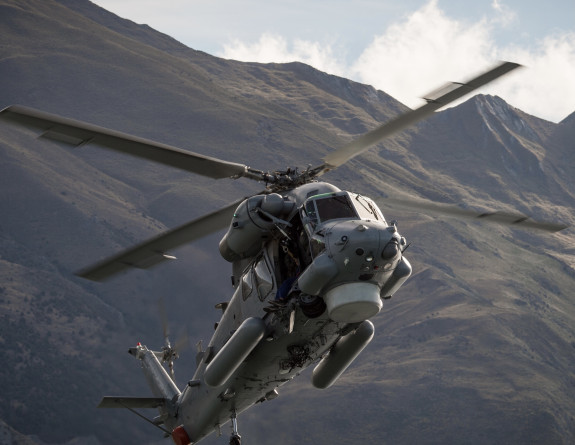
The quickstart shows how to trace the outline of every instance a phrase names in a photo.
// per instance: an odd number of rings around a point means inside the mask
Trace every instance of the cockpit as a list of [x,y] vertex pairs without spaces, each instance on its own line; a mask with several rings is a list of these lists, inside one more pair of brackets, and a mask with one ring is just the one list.
[[370,199],[361,195],[345,191],[323,194],[313,196],[307,199],[302,207],[302,219],[305,225],[310,225],[315,228],[319,224],[332,220],[339,219],[360,219],[380,222],[385,224],[384,218],[376,204]]

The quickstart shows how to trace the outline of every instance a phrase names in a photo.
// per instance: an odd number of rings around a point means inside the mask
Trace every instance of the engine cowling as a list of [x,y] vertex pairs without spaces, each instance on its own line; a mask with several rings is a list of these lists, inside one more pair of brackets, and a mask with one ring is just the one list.
[[275,193],[265,195],[255,195],[245,200],[237,207],[228,230],[218,245],[223,258],[231,262],[247,258],[256,255],[261,248],[263,242],[267,240],[278,221],[278,218],[286,217],[294,207],[294,203]]

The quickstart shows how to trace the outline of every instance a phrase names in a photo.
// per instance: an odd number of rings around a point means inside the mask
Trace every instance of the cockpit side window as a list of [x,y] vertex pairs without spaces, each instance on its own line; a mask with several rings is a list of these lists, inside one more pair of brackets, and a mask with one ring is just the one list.
[[261,301],[264,301],[273,289],[274,285],[274,280],[269,267],[266,261],[266,257],[262,257],[259,262],[257,262],[253,270],[253,277],[257,288],[257,292],[259,297]]
[[314,201],[308,201],[305,207],[305,211],[307,216],[309,220],[313,225],[317,224],[318,221],[317,214],[315,206]]

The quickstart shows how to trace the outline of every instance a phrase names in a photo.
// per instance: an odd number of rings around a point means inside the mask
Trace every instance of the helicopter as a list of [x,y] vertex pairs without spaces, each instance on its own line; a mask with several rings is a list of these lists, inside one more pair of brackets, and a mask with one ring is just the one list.
[[[341,189],[319,178],[390,136],[430,116],[437,110],[519,67],[516,63],[502,62],[466,82],[449,84],[425,96],[426,104],[402,114],[325,156],[321,165],[300,170],[293,168],[265,171],[192,152],[116,131],[15,104],[0,112],[0,118],[39,131],[41,137],[76,147],[93,144],[214,179],[245,178],[263,183],[266,187],[259,193],[239,200],[80,271],[78,275],[88,280],[102,281],[131,268],[146,269],[162,262],[177,259],[171,252],[182,245],[227,228],[219,244],[219,253],[231,264],[234,293],[229,301],[218,304],[222,316],[207,347],[197,344],[196,370],[183,389],[177,387],[174,376],[174,360],[178,358],[178,346],[172,346],[164,329],[165,344],[161,351],[154,351],[140,343],[127,351],[139,361],[154,397],[105,396],[99,404],[99,408],[126,408],[161,430],[178,445],[196,444],[231,421],[230,445],[241,445],[237,416],[255,404],[276,399],[279,389],[313,364],[312,385],[320,389],[328,388],[337,380],[374,337],[374,324],[369,320],[380,312],[384,301],[392,297],[412,274],[412,266],[404,254],[409,245],[393,221],[388,222],[375,202],[367,196]],[[562,224],[533,221],[525,215],[499,212],[481,213],[463,209],[438,207],[442,213],[552,232],[564,229]],[[159,416],[149,419],[137,409],[156,408]]]

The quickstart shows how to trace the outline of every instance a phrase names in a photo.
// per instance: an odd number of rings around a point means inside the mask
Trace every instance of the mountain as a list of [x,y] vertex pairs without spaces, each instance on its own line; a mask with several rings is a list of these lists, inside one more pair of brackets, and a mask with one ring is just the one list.
[[[254,443],[306,444],[317,443],[572,443],[575,439],[575,319],[575,244],[571,228],[552,235],[441,217],[408,210],[384,198],[411,197],[483,210],[518,210],[539,219],[573,224],[575,113],[557,125],[529,115],[493,96],[476,96],[383,143],[324,178],[332,183],[376,198],[388,219],[397,219],[400,231],[413,243],[406,252],[415,274],[374,319],[376,338],[337,383],[326,391],[311,390],[309,371],[281,389],[281,397],[240,416],[240,434]],[[173,334],[187,331],[192,339],[208,341],[219,313],[212,306],[231,297],[229,264],[218,256],[216,234],[177,251],[178,260],[147,271],[134,271],[100,285],[78,279],[73,272],[133,244],[263,188],[260,184],[230,180],[217,182],[89,146],[74,150],[31,137],[30,132],[0,122],[0,341],[5,359],[0,374],[0,431],[16,443],[160,443],[161,433],[129,413],[94,409],[105,394],[150,395],[138,365],[125,351],[137,341],[159,348],[163,340],[157,300],[164,297]],[[0,0],[0,107],[19,103],[262,169],[318,165],[325,154],[408,108],[380,90],[318,71],[304,64],[256,64],[220,59],[192,49],[148,27],[123,20],[85,0]],[[194,353],[191,347],[176,364],[176,376],[181,387],[194,372]],[[226,438],[210,437],[205,444],[225,443]]]

